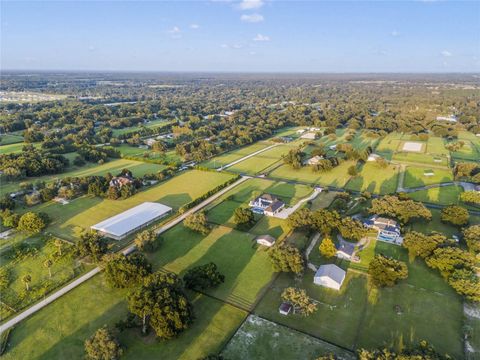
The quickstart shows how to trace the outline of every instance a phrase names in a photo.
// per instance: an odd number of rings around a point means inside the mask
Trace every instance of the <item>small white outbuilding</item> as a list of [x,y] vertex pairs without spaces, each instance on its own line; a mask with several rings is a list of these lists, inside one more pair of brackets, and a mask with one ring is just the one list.
[[333,264],[324,265],[320,266],[315,274],[314,279],[314,284],[334,289],[339,290],[345,278],[346,274],[344,270],[337,266]]

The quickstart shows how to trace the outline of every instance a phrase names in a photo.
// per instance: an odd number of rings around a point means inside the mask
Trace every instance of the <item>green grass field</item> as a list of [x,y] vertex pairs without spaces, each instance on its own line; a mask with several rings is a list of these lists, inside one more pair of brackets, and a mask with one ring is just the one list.
[[399,165],[390,165],[384,169],[372,162],[368,162],[363,165],[361,170],[357,176],[351,178],[345,186],[346,189],[358,191],[367,191],[371,193],[384,194],[395,193],[397,186]]
[[[117,321],[124,319],[128,312],[125,298],[126,290],[110,289],[105,283],[101,274],[88,281],[16,326],[10,338],[8,351],[2,358],[9,359],[79,359],[84,357],[84,341],[103,325],[113,326]],[[120,334],[120,340],[126,348],[124,357],[128,359],[148,358],[177,359],[190,359],[205,356],[210,353],[219,351],[246,316],[245,312],[211,298],[191,293],[196,318],[192,327],[176,338],[167,342],[155,340],[151,337],[143,338],[137,331],[129,330]]]
[[265,169],[269,167],[273,164],[282,161],[281,159],[282,155],[289,153],[287,152],[294,146],[292,144],[288,145],[280,145],[271,149],[265,151],[253,157],[247,159],[227,169],[230,171],[241,173],[252,174],[259,174]]
[[453,181],[453,175],[452,171],[448,170],[438,169],[429,169],[434,172],[434,176],[425,176],[424,173],[427,168],[425,167],[421,167],[407,166],[404,179],[404,188],[411,188],[440,183],[449,182]]
[[407,195],[414,200],[418,201],[434,203],[444,205],[456,204],[459,203],[459,198],[460,194],[464,189],[460,186],[454,185],[445,186],[432,188],[425,190],[421,190],[413,192]]
[[237,160],[243,157],[265,148],[273,144],[272,143],[264,142],[258,142],[251,145],[246,146],[220,155],[213,158],[199,165],[204,166],[210,168],[218,168],[225,165]]
[[421,164],[438,166],[447,167],[448,165],[447,156],[437,156],[428,154],[408,152],[399,152],[394,154],[393,155],[392,160],[400,162],[409,163],[416,163]]
[[[166,161],[174,163],[179,163],[183,161],[180,156],[176,154],[175,150],[171,150],[167,151],[163,154],[157,153],[149,149],[142,149],[136,146],[131,146],[126,144],[122,144],[116,148],[122,155],[122,157],[134,157],[141,161],[144,159],[157,160],[162,161]],[[143,156],[148,153],[147,157]]]
[[276,359],[294,360],[299,359],[314,359],[322,355],[334,353],[339,360],[352,360],[356,357],[351,353],[342,349],[315,338],[277,324],[254,315],[250,315],[246,320],[222,352],[222,354],[226,359],[233,360]]
[[140,130],[143,128],[154,128],[165,125],[166,124],[175,122],[176,121],[155,120],[147,124],[142,125],[140,126],[136,126],[119,129],[113,129],[112,132],[113,136],[117,136],[122,135],[128,133],[135,132]]
[[[2,304],[9,304],[9,307],[1,306],[0,320],[14,313],[9,309],[12,307],[18,310],[22,309],[41,297],[46,293],[75,277],[85,270],[85,266],[77,264],[72,254],[67,253],[69,245],[65,244],[63,250],[63,256],[56,256],[57,252],[57,248],[51,243],[45,243],[41,238],[29,239],[28,244],[36,247],[38,251],[22,259],[13,259],[13,253],[6,251],[2,251],[0,258],[1,267],[9,269],[10,275],[10,283],[6,290],[2,290]],[[23,275],[30,275],[32,279],[29,291],[25,291],[25,285],[22,280]],[[48,259],[52,260],[53,264],[51,267],[52,278],[49,275],[48,269],[44,266],[44,261]]]
[[46,230],[57,236],[73,240],[85,229],[95,224],[130,208],[147,201],[159,202],[169,206],[176,210],[181,206],[202,195],[211,189],[223,183],[233,176],[231,174],[193,170],[181,174],[171,179],[140,192],[124,200],[112,200],[89,196],[85,196],[74,200],[66,205],[50,202],[36,206],[34,211],[41,211],[47,213],[53,221]]
[[426,152],[432,154],[446,155],[445,156],[449,155],[449,151],[445,148],[444,140],[442,138],[438,137],[430,136],[427,142],[427,147]]
[[320,209],[329,207],[330,205],[337,195],[337,192],[331,191],[329,192],[321,192],[312,202],[310,209],[313,211]]
[[4,135],[0,135],[0,144],[2,145],[6,145],[18,143],[25,141],[22,135],[10,134],[2,134]]
[[349,167],[356,163],[353,161],[345,161],[338,166],[327,172],[313,172],[311,168],[307,166],[303,167],[300,169],[293,169],[289,164],[284,164],[279,167],[270,173],[269,177],[280,179],[300,181],[317,185],[341,187],[344,187],[350,177],[347,172]]
[[[22,142],[17,142],[8,144],[4,144],[2,143],[4,142],[0,143],[0,154],[17,153],[22,151],[22,148],[28,143]],[[34,143],[36,144],[32,144],[37,148],[41,147],[39,143]]]
[[[121,159],[111,160],[101,165],[93,163],[87,163],[85,166],[79,167],[70,166],[65,172],[59,174],[28,178],[23,179],[22,181],[32,182],[39,181],[49,182],[66,177],[81,177],[86,176],[105,175],[108,173],[115,175],[125,168],[131,170],[135,176],[142,176],[147,173],[155,173],[167,167],[163,165],[153,164],[133,160]],[[5,193],[17,190],[21,181],[10,182],[2,181],[0,184],[0,192]]]
[[[421,340],[425,339],[439,351],[461,358],[463,354],[462,326],[463,322],[462,300],[449,286],[436,271],[429,269],[421,259],[410,261],[406,250],[401,247],[381,242],[372,242],[374,253],[381,253],[407,262],[409,273],[408,279],[391,288],[376,289],[369,286],[366,276],[358,272],[349,271],[340,291],[330,290],[313,284],[313,271],[308,269],[301,283],[295,282],[291,275],[281,274],[270,287],[268,292],[254,312],[265,318],[294,328],[333,343],[353,350],[361,348],[371,348],[383,345],[397,349],[415,345]],[[306,289],[308,294],[319,302],[317,312],[306,318],[296,315],[283,316],[278,313],[281,291],[288,286],[295,286]],[[394,310],[397,304],[403,312],[399,315]],[[344,260],[341,267],[348,268],[350,263]]]

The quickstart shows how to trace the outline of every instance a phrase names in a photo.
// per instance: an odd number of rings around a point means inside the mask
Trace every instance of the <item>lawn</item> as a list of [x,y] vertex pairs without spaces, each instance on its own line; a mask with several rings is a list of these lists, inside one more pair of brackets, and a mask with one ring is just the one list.
[[440,183],[449,182],[453,181],[453,175],[451,170],[435,169],[431,169],[435,175],[431,176],[425,176],[424,173],[427,168],[425,167],[421,167],[407,166],[404,179],[404,188],[411,188]]
[[426,152],[430,154],[436,154],[448,156],[449,155],[449,151],[445,148],[444,140],[442,139],[443,138],[430,136],[427,142],[427,148]]
[[312,201],[310,209],[313,211],[320,209],[329,207],[337,195],[338,193],[334,191],[330,191],[328,192],[322,192],[313,200]]
[[282,155],[287,154],[292,147],[292,145],[280,145],[265,151],[259,154],[245,160],[227,169],[230,171],[241,173],[254,174],[258,174],[275,163],[282,161],[281,159]]
[[144,128],[155,128],[161,126],[163,126],[169,123],[173,123],[176,121],[174,120],[170,121],[162,120],[164,119],[160,120],[156,120],[149,122],[151,123],[144,124],[137,126],[129,127],[118,129],[112,129],[112,135],[117,137],[120,135],[138,131]]
[[[305,332],[334,344],[354,350],[361,348],[372,348],[382,346],[392,347],[398,350],[405,346],[412,346],[425,339],[439,351],[461,358],[463,350],[462,327],[463,320],[462,300],[437,272],[428,268],[421,259],[411,261],[406,250],[401,247],[381,242],[372,242],[370,250],[407,262],[410,277],[391,288],[374,289],[368,284],[367,277],[351,270],[347,271],[347,277],[339,292],[313,285],[313,271],[308,270],[300,283],[295,281],[291,275],[281,274],[271,287],[254,312],[260,316]],[[308,294],[319,302],[317,312],[306,318],[296,315],[283,316],[278,313],[281,291],[287,286],[296,286],[307,290]],[[348,269],[351,264],[347,261],[338,261],[342,267]],[[397,314],[395,310],[397,304],[403,313]],[[370,259],[374,254],[368,254]]]
[[248,203],[256,196],[260,195],[265,192],[277,196],[289,206],[295,205],[301,199],[311,194],[312,188],[305,185],[298,185],[281,182],[277,182],[265,179],[250,179],[227,193],[207,207],[208,219],[215,224],[226,225],[232,227],[236,226],[233,222],[233,214],[236,208],[243,207],[248,207]]
[[[0,258],[0,262],[3,268],[8,268],[10,275],[10,283],[6,290],[2,290],[2,303],[7,304],[17,310],[22,309],[42,297],[46,293],[63,284],[82,273],[85,269],[84,265],[77,264],[73,255],[68,249],[72,245],[64,244],[63,249],[63,256],[57,256],[58,249],[50,242],[46,243],[42,238],[34,238],[22,243],[32,248],[32,253],[22,258],[15,258],[13,251],[2,251]],[[30,289],[27,293],[25,290],[25,285],[22,281],[23,275],[30,275],[32,280],[29,285]],[[0,320],[12,314],[7,307],[3,306],[1,311]],[[48,270],[44,265],[45,260],[51,259],[53,263],[51,270],[52,275],[50,278]]]
[[226,359],[233,360],[274,359],[296,360],[297,359],[314,359],[322,355],[334,353],[339,360],[344,360],[355,359],[354,354],[325,342],[315,338],[264,319],[254,315],[250,315],[245,321],[221,353]]
[[[88,281],[16,326],[11,335],[9,348],[3,359],[81,359],[84,354],[83,342],[100,327],[106,324],[112,326],[118,321],[124,319],[128,312],[125,300],[126,290],[110,289],[105,283],[101,274]],[[196,319],[192,326],[177,338],[165,342],[155,340],[151,337],[141,338],[137,331],[129,330],[120,334],[120,341],[126,347],[125,358],[136,359],[140,358],[189,359],[205,356],[209,353],[219,351],[243,320],[247,313],[208,297],[191,293]]]
[[[307,270],[301,281],[295,281],[290,274],[282,273],[270,287],[268,292],[262,299],[255,310],[255,314],[272,321],[306,333],[337,345],[351,349],[354,348],[363,313],[367,300],[367,281],[365,276],[349,272],[340,292],[313,284],[313,271]],[[278,309],[282,301],[281,296],[282,291],[288,286],[295,286],[306,290],[309,296],[318,301],[318,310],[313,314],[307,317],[298,314],[286,316],[279,314]]]
[[159,202],[169,206],[176,210],[183,205],[200,196],[231,178],[231,174],[191,170],[180,174],[171,179],[146,189],[124,200],[112,200],[89,196],[85,196],[74,200],[66,205],[50,202],[36,206],[34,211],[41,211],[47,213],[53,221],[46,230],[57,236],[73,240],[85,229],[103,220],[144,202]]
[[[70,166],[65,172],[59,174],[36,177],[26,178],[21,181],[32,182],[40,181],[51,182],[57,179],[68,177],[76,177],[105,175],[110,172],[113,175],[119,174],[121,170],[126,168],[132,171],[135,176],[142,176],[147,173],[155,173],[165,168],[165,165],[151,164],[133,160],[121,159],[114,160],[111,160],[101,165],[94,163],[88,163],[81,167]],[[19,188],[20,181],[10,182],[2,181],[0,185],[0,192],[2,193],[13,192]]]
[[[24,142],[19,142],[7,144],[6,144],[2,143],[0,143],[0,155],[4,154],[21,152],[23,147],[28,144]],[[35,143],[37,144],[33,144],[36,148],[40,147],[40,143]]]
[[479,148],[472,143],[471,141],[465,140],[460,140],[465,142],[464,146],[457,151],[456,152],[452,152],[452,157],[456,159],[471,159],[476,160],[480,159],[480,153]]
[[[143,149],[136,146],[132,146],[125,144],[123,144],[115,148],[121,152],[122,157],[134,157],[141,161],[144,159],[172,162],[173,163],[178,163],[182,162],[182,158],[177,154],[175,150],[170,150],[163,153],[159,153],[155,152],[150,149]],[[148,157],[143,155],[148,154]]]
[[330,186],[341,188],[345,186],[350,177],[347,172],[348,168],[353,165],[355,165],[355,161],[345,161],[338,166],[327,172],[313,172],[310,166],[303,167],[300,169],[293,169],[289,164],[284,164],[273,171],[269,175],[269,177],[281,179],[300,181],[317,185]]
[[367,191],[371,193],[384,194],[394,193],[397,188],[399,165],[390,165],[386,168],[380,168],[377,164],[370,162],[366,162],[363,166],[358,175],[350,179],[345,187],[347,189],[357,191]]
[[248,155],[272,145],[271,143],[265,142],[258,142],[251,145],[246,146],[235,150],[230,151],[215,157],[201,164],[203,166],[210,168],[217,168],[223,166],[239,159],[243,157]]
[[414,200],[424,202],[434,203],[444,205],[458,204],[459,200],[459,196],[463,189],[461,186],[453,185],[449,185],[447,186],[436,187],[428,189],[416,191],[408,194],[408,196]]
[[0,144],[2,145],[6,145],[18,143],[23,142],[24,140],[23,136],[14,134],[4,134],[0,135]]
[[[453,235],[460,235],[460,229],[448,224],[441,222],[441,211],[436,209],[429,209],[432,214],[432,220],[429,222],[422,221],[418,221],[414,222],[405,229],[407,231],[410,229],[416,231],[428,234],[434,231],[440,232],[450,238]],[[476,224],[480,224],[480,216],[470,215],[470,219],[469,224],[472,225]]]
[[398,133],[390,133],[382,139],[381,140],[378,144],[376,151],[377,153],[381,153],[381,155],[386,157],[387,159],[391,159],[391,155],[398,150],[399,146],[401,142],[402,135]]
[[445,156],[439,156],[427,154],[420,153],[406,152],[398,152],[393,155],[392,160],[401,162],[410,163],[415,163],[432,165],[444,167],[448,167],[448,158]]

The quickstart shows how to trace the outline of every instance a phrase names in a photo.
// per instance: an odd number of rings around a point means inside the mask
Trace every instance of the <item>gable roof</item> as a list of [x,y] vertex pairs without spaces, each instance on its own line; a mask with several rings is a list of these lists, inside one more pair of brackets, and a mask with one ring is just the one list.
[[337,283],[340,284],[342,283],[345,277],[346,272],[344,270],[337,266],[333,264],[326,264],[328,265],[324,265],[320,266],[315,274],[315,278],[320,277],[327,277],[331,279]]
[[265,211],[272,212],[274,212],[280,208],[284,206],[284,203],[278,200],[277,200],[274,202],[269,206],[265,209]]
[[274,244],[276,240],[273,236],[267,234],[265,235],[261,235],[255,238],[257,239],[254,239],[258,242],[260,240],[262,240],[268,243],[273,244]]

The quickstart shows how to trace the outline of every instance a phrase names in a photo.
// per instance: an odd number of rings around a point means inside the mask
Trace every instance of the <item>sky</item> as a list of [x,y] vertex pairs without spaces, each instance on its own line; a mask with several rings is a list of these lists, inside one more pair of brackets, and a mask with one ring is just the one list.
[[250,0],[228,1],[222,0],[200,1],[57,1],[5,1],[1,0],[0,66],[1,70],[71,70],[250,72],[333,72],[338,73],[361,72],[480,72],[480,1],[304,1]]

